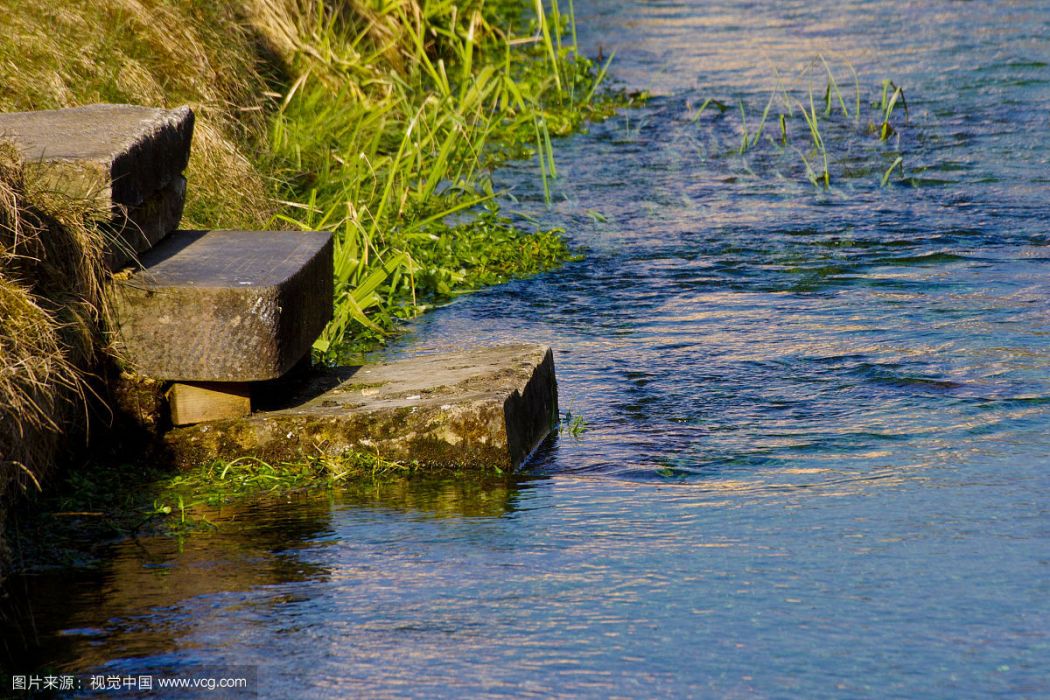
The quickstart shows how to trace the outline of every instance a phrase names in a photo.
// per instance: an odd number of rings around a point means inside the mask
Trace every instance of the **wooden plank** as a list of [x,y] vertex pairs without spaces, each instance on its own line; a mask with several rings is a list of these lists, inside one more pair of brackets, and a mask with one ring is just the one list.
[[79,200],[94,200],[104,212],[118,206],[133,207],[141,205],[147,198],[173,181],[187,167],[194,124],[194,115],[188,107],[169,110],[129,105],[96,104],[76,108],[0,114],[0,134],[19,149],[27,165],[50,191],[60,192]]
[[241,418],[251,414],[250,385],[241,383],[174,383],[167,393],[173,425],[179,426],[230,418]]
[[108,231],[105,261],[114,271],[127,264],[177,228],[183,210],[186,188],[182,173],[188,163],[195,116],[188,107],[169,110],[127,105],[97,104],[82,107],[31,112],[0,113],[0,138],[10,142],[20,151],[33,188],[27,195],[28,203],[49,212],[50,193],[61,193],[86,206],[90,217]]

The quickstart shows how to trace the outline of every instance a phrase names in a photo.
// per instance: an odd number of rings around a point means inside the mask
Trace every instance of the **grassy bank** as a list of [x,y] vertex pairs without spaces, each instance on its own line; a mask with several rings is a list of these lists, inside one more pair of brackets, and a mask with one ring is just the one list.
[[[483,0],[420,2],[416,0],[240,0],[218,3],[195,0],[69,0],[56,6],[24,0],[0,0],[6,30],[0,35],[0,111],[36,110],[99,102],[193,107],[197,116],[184,227],[322,228],[336,232],[337,313],[315,348],[328,359],[345,358],[384,339],[399,322],[465,291],[550,268],[569,256],[558,231],[521,231],[499,212],[488,172],[507,158],[535,158],[538,179],[554,176],[551,137],[571,132],[587,119],[602,118],[625,99],[599,90],[604,68],[575,53],[573,18],[553,1]],[[91,372],[106,355],[97,240],[74,235],[61,249],[25,245],[56,224],[83,234],[75,205],[44,215],[24,209],[18,163],[11,159],[0,209],[0,395],[0,477],[33,491],[72,433],[86,433]]]
[[574,36],[572,17],[560,15],[557,2],[528,4],[530,20],[522,21],[522,3],[484,2],[389,3],[382,12],[357,9],[339,14],[315,13],[294,27],[300,43],[289,66],[292,83],[280,98],[269,132],[269,169],[276,180],[279,199],[290,203],[274,220],[298,228],[336,230],[336,316],[316,348],[334,359],[384,336],[400,318],[412,316],[463,291],[548,269],[569,255],[557,232],[539,232],[526,236],[499,213],[488,172],[503,159],[538,156],[537,178],[552,174],[551,136],[570,133],[584,120],[608,115],[617,102],[597,90],[603,71],[560,40],[563,32]]

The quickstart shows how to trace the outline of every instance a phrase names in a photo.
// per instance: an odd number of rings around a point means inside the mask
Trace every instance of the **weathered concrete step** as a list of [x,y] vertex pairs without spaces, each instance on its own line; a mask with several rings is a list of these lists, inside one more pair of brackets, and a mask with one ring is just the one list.
[[111,255],[113,265],[120,265],[128,259],[127,249],[141,253],[176,228],[182,213],[186,183],[181,174],[188,163],[195,116],[187,106],[169,110],[117,104],[97,104],[83,107],[55,110],[0,114],[0,139],[12,142],[22,155],[37,201],[30,202],[47,210],[54,195],[75,200],[112,228],[120,236]]
[[112,297],[117,333],[117,348],[139,374],[159,379],[202,382],[249,382],[278,378],[302,359],[331,317],[333,294],[333,256],[331,234],[323,232],[176,231],[142,257],[142,269],[114,282]]
[[211,422],[170,431],[165,439],[180,466],[191,467],[217,457],[231,459],[248,455],[275,462],[289,461],[321,455],[337,458],[349,451],[366,452],[392,461],[415,462],[426,467],[511,470],[520,466],[551,431],[558,414],[557,389],[552,351],[544,345],[520,344],[421,357],[385,364],[328,370],[312,378],[285,406],[258,412],[247,418]]

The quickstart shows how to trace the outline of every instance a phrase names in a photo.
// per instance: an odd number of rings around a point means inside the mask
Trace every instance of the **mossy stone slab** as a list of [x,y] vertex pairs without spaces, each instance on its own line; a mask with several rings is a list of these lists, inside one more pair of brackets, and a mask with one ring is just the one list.
[[[185,197],[185,183],[181,175],[188,163],[194,124],[194,113],[186,106],[171,110],[120,104],[97,104],[75,108],[0,114],[0,140],[10,141],[18,149],[24,161],[34,205],[49,210],[67,199],[110,225],[120,235],[115,245],[127,247],[131,253],[144,251],[177,227]],[[130,256],[118,253],[110,256],[118,265]]]
[[559,411],[553,352],[545,345],[517,344],[422,356],[383,364],[324,370],[277,399],[275,407],[242,419],[221,420],[173,430],[166,435],[166,444],[179,466],[188,468],[216,458],[257,457],[274,463],[320,456],[337,458],[349,451],[366,452],[389,460],[413,463],[429,468],[510,472],[520,466],[553,429]]
[[303,358],[332,316],[333,288],[332,234],[325,232],[176,231],[142,257],[142,269],[114,282],[112,292],[117,349],[136,372],[157,379],[204,382],[249,382],[278,378]]

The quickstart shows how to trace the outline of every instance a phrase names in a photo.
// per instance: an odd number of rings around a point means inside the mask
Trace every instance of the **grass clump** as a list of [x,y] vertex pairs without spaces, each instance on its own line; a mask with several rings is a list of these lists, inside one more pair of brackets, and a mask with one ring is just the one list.
[[[25,489],[39,489],[54,458],[85,431],[74,428],[85,424],[88,398],[91,390],[85,368],[93,367],[99,355],[98,323],[104,310],[101,239],[86,224],[85,204],[51,199],[33,191],[34,183],[27,179],[16,149],[0,142],[0,494],[13,482]],[[40,204],[28,206],[29,197]]]
[[242,501],[248,497],[261,498],[330,491],[348,483],[381,483],[415,474],[415,466],[387,460],[378,455],[362,452],[350,451],[339,457],[322,457],[287,463],[270,463],[253,457],[244,457],[232,460],[215,460],[174,476],[158,474],[156,479],[144,492],[147,496],[132,504],[114,504],[111,521],[122,519],[137,530],[146,527],[155,531],[177,532],[215,526],[208,516],[218,513],[225,505]]
[[[904,110],[903,122],[907,122],[909,115],[903,89],[888,79],[881,82],[881,99],[865,100],[859,77],[851,65],[845,64],[853,81],[853,99],[848,102],[829,62],[822,54],[805,66],[798,75],[803,87],[787,87],[779,74],[756,126],[752,128],[747,117],[747,107],[744,100],[738,101],[739,124],[727,126],[726,114],[732,114],[730,102],[708,97],[692,116],[693,123],[701,123],[701,118],[713,105],[719,111],[702,124],[709,127],[718,126],[737,132],[737,146],[724,148],[725,152],[763,162],[776,170],[794,165],[796,174],[800,164],[802,176],[819,190],[829,190],[836,179],[846,180],[869,176],[883,187],[888,186],[895,171],[905,178],[904,157],[900,143],[898,105]],[[824,84],[822,105],[813,84]],[[768,124],[776,125],[774,133],[765,134]],[[806,134],[801,140],[793,134]],[[864,103],[870,108],[865,114]]]
[[247,457],[231,460],[215,460],[195,469],[158,481],[157,501],[166,512],[170,512],[174,503],[180,503],[183,509],[196,505],[218,506],[242,496],[264,493],[282,494],[297,491],[332,488],[341,482],[365,477],[376,479],[409,474],[414,466],[384,459],[378,455],[363,452],[351,451],[339,457],[321,457],[297,462],[272,464],[256,458]]
[[[349,452],[340,457],[272,464],[253,458],[213,461],[174,476],[159,465],[147,466],[108,461],[91,461],[62,475],[51,490],[39,497],[33,508],[16,509],[12,531],[18,548],[29,560],[43,565],[92,563],[92,556],[82,556],[98,548],[100,543],[117,538],[154,533],[178,533],[215,526],[212,519],[226,505],[242,501],[247,497],[279,497],[330,491],[346,484],[381,484],[415,474],[415,466],[389,461],[371,453]],[[136,488],[114,488],[130,482],[136,483]]]
[[[390,332],[397,323],[459,293],[552,267],[569,257],[565,245],[553,231],[532,236],[500,215],[488,172],[506,159],[535,155],[548,195],[556,170],[550,138],[576,130],[584,120],[606,117],[627,98],[597,91],[606,69],[577,54],[574,44],[563,43],[563,27],[574,37],[573,16],[561,14],[558,3],[536,3],[530,27],[515,19],[521,8],[514,3],[430,3],[420,6],[402,0],[364,14],[323,12],[301,16],[294,33],[303,39],[293,61],[296,78],[282,100],[271,126],[272,161],[280,198],[289,208],[276,217],[281,223],[305,229],[328,229],[336,232],[336,317],[316,347],[330,358]],[[360,61],[360,54],[389,56],[394,58]]]

